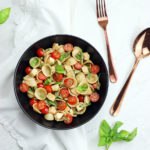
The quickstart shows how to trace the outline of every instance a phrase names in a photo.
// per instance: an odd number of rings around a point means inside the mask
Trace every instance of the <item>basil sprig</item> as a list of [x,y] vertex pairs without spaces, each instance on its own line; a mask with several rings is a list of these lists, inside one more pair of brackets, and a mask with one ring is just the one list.
[[0,11],[0,24],[2,24],[6,22],[9,16],[11,9],[12,8],[6,8]]
[[110,146],[113,142],[121,141],[125,141],[128,142],[132,141],[137,134],[137,128],[134,129],[131,133],[125,130],[122,130],[118,132],[118,128],[123,125],[123,123],[119,121],[117,121],[112,129],[111,128],[107,122],[105,121],[107,120],[103,120],[100,126],[99,131],[99,139],[100,137],[99,141],[98,146],[106,146],[106,150],[108,150]]
[[64,67],[61,65],[57,65],[55,68],[56,72],[58,73],[62,73],[62,75],[65,71]]

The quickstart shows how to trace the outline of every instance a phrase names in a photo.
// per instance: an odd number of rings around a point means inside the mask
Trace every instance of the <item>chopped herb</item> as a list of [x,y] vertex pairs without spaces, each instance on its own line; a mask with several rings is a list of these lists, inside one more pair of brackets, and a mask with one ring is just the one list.
[[81,72],[82,71],[76,70],[75,69],[74,73],[77,74]]
[[88,73],[87,78],[90,79],[91,75],[91,73]]
[[79,107],[83,108],[87,107],[91,105],[91,103],[86,103],[88,104],[83,104]]
[[30,62],[30,66],[33,67],[37,65],[40,60],[39,58],[35,58]]
[[41,61],[40,64],[40,66],[43,66],[44,64],[45,63]]
[[44,83],[45,86],[50,84],[51,82],[51,78],[48,78]]
[[62,65],[58,65],[55,67],[56,71],[56,72],[61,73],[63,74],[65,71],[63,66]]
[[35,91],[34,87],[30,87],[28,91],[34,93]]
[[45,100],[48,105],[48,106],[52,105],[57,107],[57,102],[46,99],[47,100]]
[[100,82],[99,81],[95,84],[97,84],[97,89],[100,90]]
[[88,89],[88,85],[81,85],[77,87],[77,90],[81,91],[79,92],[84,92]]
[[119,121],[117,121],[112,129],[111,128],[107,122],[105,121],[107,120],[103,120],[100,126],[99,131],[99,139],[100,137],[99,141],[98,146],[106,146],[106,150],[108,150],[110,146],[113,142],[121,141],[125,141],[128,142],[134,139],[134,138],[137,134],[137,128],[134,129],[131,133],[125,130],[120,130],[122,131],[118,132],[118,128],[123,125],[123,123]]
[[70,121],[68,118],[64,117],[63,118],[64,120],[69,121]]
[[83,64],[83,54],[82,49],[76,56],[77,59],[81,61],[81,64]]
[[59,96],[59,91],[55,92],[55,95],[56,97]]
[[58,60],[62,61],[70,55],[70,52],[65,52],[67,53],[62,54],[60,59]]
[[55,85],[58,84],[59,85],[63,82],[61,81],[60,82],[56,82],[54,83]]

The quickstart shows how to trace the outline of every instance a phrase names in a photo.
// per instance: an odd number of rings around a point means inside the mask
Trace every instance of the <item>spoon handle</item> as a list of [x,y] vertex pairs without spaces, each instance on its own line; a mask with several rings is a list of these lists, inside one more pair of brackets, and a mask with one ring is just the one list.
[[110,81],[113,83],[117,82],[117,76],[114,65],[111,53],[109,43],[107,32],[106,28],[104,31],[106,41],[107,49],[108,61],[109,71]]
[[136,59],[135,63],[129,76],[123,87],[114,103],[113,104],[110,111],[111,115],[115,116],[119,114],[120,109],[124,98],[126,92],[130,82],[134,72],[135,72],[135,68],[136,69],[139,62],[139,59]]

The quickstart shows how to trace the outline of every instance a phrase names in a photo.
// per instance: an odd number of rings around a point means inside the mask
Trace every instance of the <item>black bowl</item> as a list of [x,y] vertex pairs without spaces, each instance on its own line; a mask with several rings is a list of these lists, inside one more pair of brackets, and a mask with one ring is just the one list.
[[[65,129],[69,129],[77,127],[87,122],[95,116],[101,108],[105,100],[107,94],[108,86],[108,74],[106,66],[101,56],[95,48],[87,42],[77,37],[69,35],[53,35],[40,40],[35,43],[31,46],[24,52],[17,65],[15,70],[14,79],[14,89],[17,100],[18,103],[25,114],[32,120],[36,123],[42,126],[47,128],[61,130]],[[36,50],[39,48],[43,48],[45,49],[51,47],[53,43],[65,44],[66,43],[72,43],[74,46],[78,46],[82,48],[84,52],[88,52],[91,56],[91,60],[96,64],[100,66],[100,76],[99,80],[101,84],[101,88],[98,92],[100,95],[100,100],[97,102],[88,107],[86,111],[83,115],[79,115],[78,117],[74,118],[72,123],[68,125],[64,124],[63,122],[49,121],[45,120],[43,116],[33,111],[32,107],[30,107],[29,103],[29,99],[26,94],[20,92],[19,87],[25,74],[25,68],[30,65],[29,64],[29,59],[34,56],[36,56]]]

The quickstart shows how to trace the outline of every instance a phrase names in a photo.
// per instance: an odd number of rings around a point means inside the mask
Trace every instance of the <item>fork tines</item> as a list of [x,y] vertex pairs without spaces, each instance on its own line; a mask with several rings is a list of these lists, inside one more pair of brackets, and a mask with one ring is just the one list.
[[105,2],[105,0],[96,0],[97,12],[97,18],[103,17],[107,17],[106,7]]

